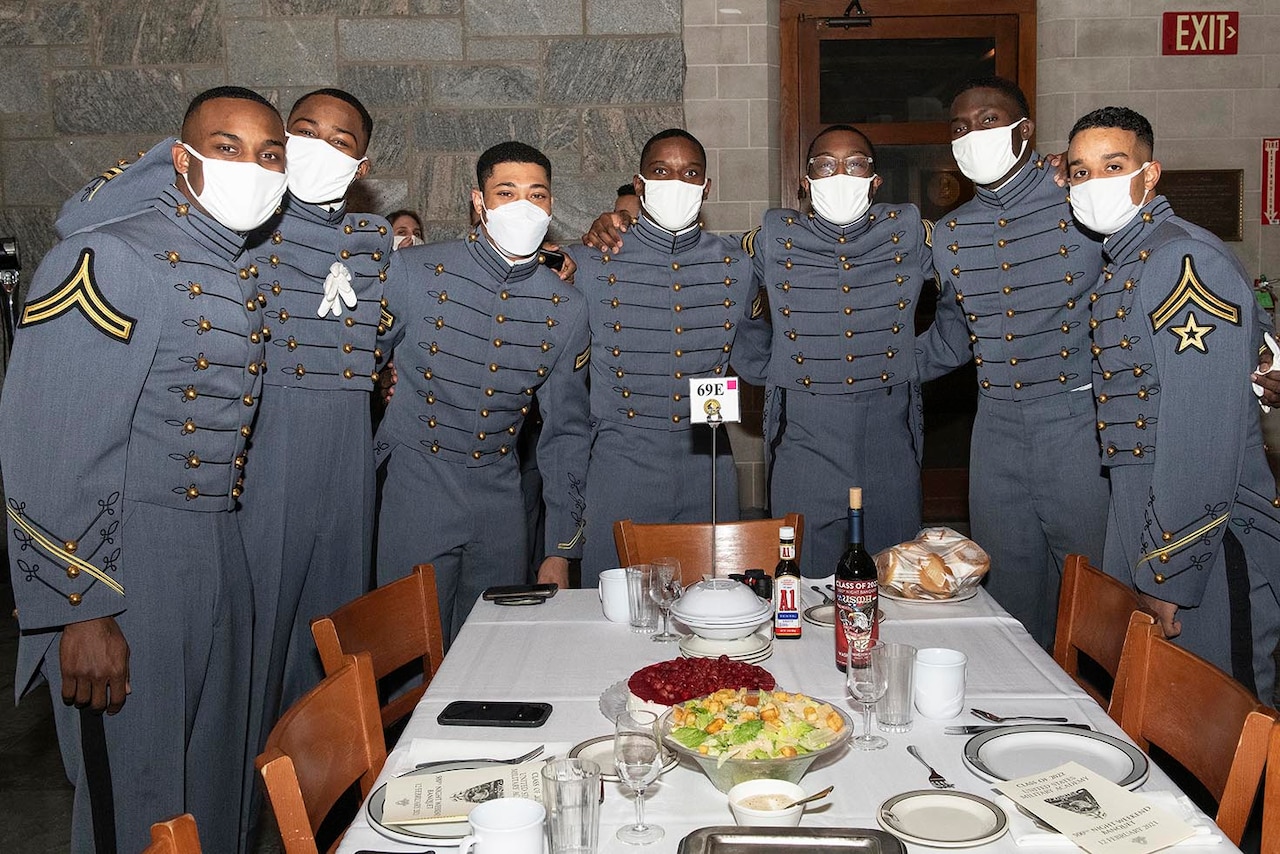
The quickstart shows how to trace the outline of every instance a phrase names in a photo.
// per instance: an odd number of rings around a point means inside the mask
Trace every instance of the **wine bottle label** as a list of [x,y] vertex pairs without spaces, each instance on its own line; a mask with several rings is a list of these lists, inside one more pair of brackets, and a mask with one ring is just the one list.
[[800,581],[793,576],[779,576],[774,579],[774,604],[775,608],[774,627],[774,638],[797,638],[801,636],[802,630],[799,610],[800,596]]
[[835,633],[835,651],[837,667],[844,669],[848,661],[850,643],[853,648],[855,657],[866,650],[878,637],[878,625],[875,617],[878,604],[878,585],[876,579],[839,580],[835,581],[836,595],[837,625]]

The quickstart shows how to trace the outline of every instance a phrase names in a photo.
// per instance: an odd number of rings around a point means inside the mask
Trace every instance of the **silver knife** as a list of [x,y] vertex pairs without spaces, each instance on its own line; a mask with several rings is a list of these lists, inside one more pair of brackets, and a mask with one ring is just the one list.
[[[967,735],[978,734],[999,729],[1015,729],[1019,726],[999,725],[958,725],[945,727],[944,732],[948,735]],[[1091,725],[1079,723],[1067,723],[1054,725],[1080,729],[1092,730]]]

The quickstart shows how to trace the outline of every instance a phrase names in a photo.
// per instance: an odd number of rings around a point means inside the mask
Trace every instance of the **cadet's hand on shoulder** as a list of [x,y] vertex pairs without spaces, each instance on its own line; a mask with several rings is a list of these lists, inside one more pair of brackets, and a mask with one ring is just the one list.
[[1142,607],[1154,614],[1166,637],[1170,639],[1177,637],[1181,633],[1182,627],[1177,615],[1178,606],[1174,603],[1161,600],[1139,591],[1138,595]]
[[582,239],[583,243],[589,247],[605,251],[617,252],[621,249],[623,242],[622,236],[631,224],[630,216],[624,212],[614,211],[608,211],[599,216]]
[[64,625],[60,648],[60,663],[62,678],[62,698],[66,704],[114,715],[122,708],[131,689],[129,681],[129,649],[127,641],[113,617],[103,617]]
[[569,589],[569,563],[567,559],[553,555],[546,557],[539,567],[537,578],[537,583],[555,583],[562,589]]
[[1057,186],[1065,188],[1068,184],[1066,153],[1062,153],[1045,155],[1045,160],[1050,167],[1055,168],[1054,180]]

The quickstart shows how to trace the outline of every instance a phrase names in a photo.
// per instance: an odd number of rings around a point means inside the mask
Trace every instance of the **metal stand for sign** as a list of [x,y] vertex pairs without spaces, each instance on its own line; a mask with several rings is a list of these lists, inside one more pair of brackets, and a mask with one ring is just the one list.
[[711,400],[706,403],[707,423],[712,429],[711,444],[711,569],[713,577],[717,575],[717,547],[718,543],[717,530],[718,509],[717,504],[717,476],[718,472],[717,457],[717,442],[719,430],[723,422],[718,401]]

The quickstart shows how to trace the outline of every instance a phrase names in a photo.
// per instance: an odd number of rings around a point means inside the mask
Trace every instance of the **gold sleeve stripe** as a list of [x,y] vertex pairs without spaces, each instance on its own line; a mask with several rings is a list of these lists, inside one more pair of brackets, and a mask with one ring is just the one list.
[[755,253],[755,241],[760,229],[759,225],[757,227],[745,233],[741,240],[741,245],[743,249],[750,257],[754,257]]
[[750,317],[753,319],[758,319],[764,316],[766,309],[766,304],[763,290],[758,288],[755,296],[754,296],[751,307]]
[[121,174],[124,170],[124,166],[116,166],[105,171],[95,180],[94,185],[84,196],[83,201],[91,201],[100,188],[112,179]]
[[382,309],[380,313],[380,323],[385,329],[390,330],[396,321],[394,315],[385,309]]
[[74,309],[80,311],[93,326],[109,337],[129,343],[137,320],[118,311],[103,295],[95,282],[93,269],[94,251],[86,247],[82,252],[75,269],[61,284],[50,293],[29,303],[23,311],[19,326],[23,327],[35,325],[53,320]]
[[924,240],[926,246],[931,247],[933,246],[933,239],[935,224],[933,221],[926,219],[922,219],[922,223],[925,235]]
[[590,357],[591,344],[588,343],[584,350],[575,357],[574,366],[574,372],[579,371],[589,363]]
[[1171,554],[1195,541],[1200,539],[1210,531],[1226,522],[1230,515],[1228,512],[1210,521],[1200,528],[1186,535],[1175,542],[1156,550],[1150,552],[1138,562],[1137,567],[1141,567],[1143,563],[1153,560],[1158,560],[1161,556]]
[[557,550],[571,550],[576,546],[583,536],[583,527],[580,525],[571,541],[557,543]]
[[1193,304],[1210,314],[1234,325],[1240,325],[1240,307],[1216,295],[1198,279],[1192,256],[1184,255],[1182,275],[1178,283],[1159,305],[1151,312],[1150,317],[1154,331],[1158,331],[1178,314],[1188,303]]
[[124,596],[124,587],[102,570],[88,562],[75,556],[51,541],[28,521],[11,507],[7,507],[7,512],[10,519],[33,539],[50,557],[76,567],[93,577],[120,595]]

